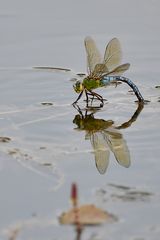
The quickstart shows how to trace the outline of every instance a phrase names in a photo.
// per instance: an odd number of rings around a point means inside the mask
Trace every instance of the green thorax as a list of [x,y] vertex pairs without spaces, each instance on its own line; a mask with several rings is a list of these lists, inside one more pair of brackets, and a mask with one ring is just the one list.
[[94,118],[93,114],[90,114],[84,117],[81,117],[81,115],[77,114],[74,119],[73,122],[74,123],[78,126],[78,129],[83,130],[85,130],[89,132],[95,132],[104,130],[113,125],[113,121],[111,120],[106,121],[102,119],[98,119]]
[[98,78],[95,78],[87,77],[83,79],[83,83],[84,89],[85,87],[88,91],[89,90],[95,89],[101,87],[101,81],[100,80],[102,79]]

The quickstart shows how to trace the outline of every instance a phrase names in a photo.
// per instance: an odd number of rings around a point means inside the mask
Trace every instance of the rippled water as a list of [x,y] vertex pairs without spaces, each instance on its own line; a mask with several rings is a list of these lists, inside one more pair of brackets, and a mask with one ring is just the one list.
[[[159,39],[159,1],[134,1],[133,3],[126,1],[95,1],[92,6],[90,1],[77,2],[70,0],[66,4],[62,1],[39,1],[22,3],[18,0],[11,4],[3,3],[0,12],[0,29],[4,31],[0,41],[0,166],[0,239],[75,239],[74,227],[62,226],[58,223],[58,216],[65,210],[69,208],[70,187],[72,182],[76,182],[79,188],[79,200],[82,204],[93,203],[117,216],[118,221],[112,224],[106,224],[93,228],[86,228],[80,239],[159,239],[160,228],[159,213],[160,204],[159,193],[159,155],[160,129],[159,125],[160,115],[160,89],[154,87],[159,85],[159,65],[160,57]],[[151,101],[142,109],[138,109],[136,98],[125,84],[97,90],[107,100],[103,108],[92,113],[83,111],[85,103],[82,99],[79,105],[82,109],[82,114],[71,105],[77,96],[72,87],[73,82],[69,81],[73,76],[68,73],[62,73],[34,70],[32,66],[54,66],[72,68],[79,72],[86,72],[86,61],[83,40],[86,35],[93,36],[102,52],[106,43],[114,36],[118,37],[121,41],[124,54],[124,62],[131,62],[131,69],[124,74],[136,83],[145,99]],[[108,146],[108,166],[104,174],[100,171],[103,166],[99,166],[95,161],[94,146],[87,120],[89,118],[89,125],[94,128],[95,135],[103,141],[118,141],[124,146],[130,157],[127,163],[117,161],[115,151]],[[97,132],[97,125],[102,128],[101,134]]]

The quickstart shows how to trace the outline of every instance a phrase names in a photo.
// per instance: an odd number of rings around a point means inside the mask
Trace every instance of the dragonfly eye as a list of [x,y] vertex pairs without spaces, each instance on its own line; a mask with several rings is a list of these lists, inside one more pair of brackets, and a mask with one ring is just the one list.
[[77,81],[73,86],[73,87],[75,91],[75,92],[79,93],[83,90],[83,86],[81,82],[79,81]]

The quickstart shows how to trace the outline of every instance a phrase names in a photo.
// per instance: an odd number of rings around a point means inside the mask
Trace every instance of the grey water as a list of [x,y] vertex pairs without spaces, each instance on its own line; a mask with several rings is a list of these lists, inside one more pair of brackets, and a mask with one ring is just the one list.
[[[159,145],[160,141],[160,88],[156,87],[160,85],[159,77],[160,73],[159,62],[160,64],[159,1],[134,1],[130,2],[126,0],[103,1],[61,1],[40,1],[16,1],[2,1],[0,11],[0,164],[0,239],[4,240],[51,239],[75,239],[76,235],[73,226],[61,226],[58,220],[58,216],[71,207],[70,200],[70,187],[73,181],[77,183],[79,191],[79,204],[91,203],[117,216],[118,220],[114,223],[90,228],[86,227],[80,239],[133,239],[159,240],[160,231],[160,219],[159,215],[160,203],[159,185],[160,153]],[[112,125],[101,130],[100,138],[112,139],[119,135],[118,140],[125,145],[130,157],[129,164],[125,164],[117,161],[112,149],[108,147],[108,165],[105,173],[101,174],[95,161],[95,153],[91,139],[91,131],[86,127],[86,123],[78,111],[72,105],[77,96],[73,89],[73,82],[69,80],[74,76],[68,72],[60,72],[46,71],[33,69],[34,66],[48,66],[70,68],[79,73],[86,73],[87,67],[83,39],[88,35],[92,36],[103,54],[107,43],[115,36],[120,40],[123,52],[123,63],[129,62],[132,67],[124,74],[137,85],[143,96],[149,102],[135,115],[138,105],[134,96],[127,85],[123,84],[113,87],[97,89],[97,92],[107,99],[103,108],[93,112],[94,120],[101,127],[101,121],[106,122],[112,121]],[[85,103],[82,98],[79,104],[82,109],[82,113],[85,117]],[[97,128],[93,126],[93,131],[96,135]],[[78,118],[79,122],[74,121]]]

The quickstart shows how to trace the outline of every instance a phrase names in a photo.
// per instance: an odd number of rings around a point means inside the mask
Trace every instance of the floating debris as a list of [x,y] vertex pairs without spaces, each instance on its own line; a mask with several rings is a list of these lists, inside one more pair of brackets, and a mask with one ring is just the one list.
[[42,102],[41,105],[46,106],[52,106],[54,104],[51,102]]
[[0,137],[0,142],[3,143],[7,143],[11,141],[11,138],[7,137]]
[[48,166],[48,167],[52,166],[52,163],[46,163],[48,162],[41,164],[44,166]]
[[124,193],[115,194],[115,193],[110,196],[115,199],[119,199],[123,201],[148,201],[150,197],[150,196],[154,195],[152,193],[143,191],[129,190],[131,191],[128,191]]
[[22,152],[21,150],[17,148],[12,148],[14,149],[9,149],[8,152],[8,154],[17,158],[18,160],[20,158],[26,160],[32,160],[32,156],[31,156],[27,153]]
[[108,185],[115,188],[125,190],[129,190],[132,189],[128,186],[120,185],[112,183],[109,183]]
[[155,86],[155,88],[160,88],[160,85],[156,85],[158,86]]
[[38,149],[43,150],[47,149],[46,148],[45,146],[42,146]]
[[153,193],[151,192],[146,191],[133,187],[121,185],[110,183],[109,183],[107,187],[107,188],[109,187],[112,189],[109,189],[109,196],[107,198],[108,192],[104,189],[99,189],[96,193],[103,198],[103,201],[105,201],[109,198],[113,201],[118,201],[120,200],[124,202],[133,202],[140,201],[145,202],[150,200],[150,199],[153,195]]
[[84,73],[78,73],[76,74],[80,77],[85,77],[87,75]]
[[71,70],[72,69],[58,67],[51,67],[45,66],[47,67],[43,66],[39,66],[37,67],[33,67],[34,69],[41,70],[46,70],[55,71],[59,71],[70,72]]

